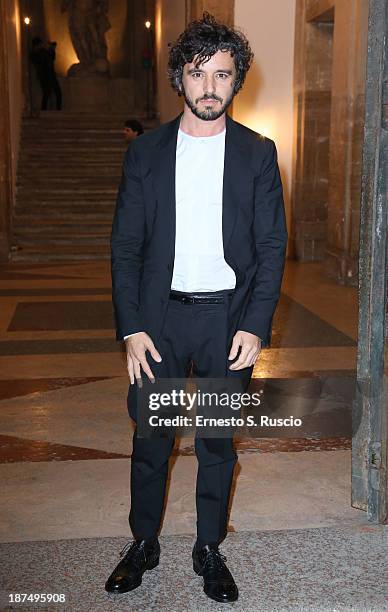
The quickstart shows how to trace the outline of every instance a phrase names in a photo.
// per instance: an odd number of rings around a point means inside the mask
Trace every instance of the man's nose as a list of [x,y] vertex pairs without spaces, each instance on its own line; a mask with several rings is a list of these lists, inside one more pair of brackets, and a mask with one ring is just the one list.
[[215,80],[210,76],[206,76],[205,80],[204,81],[204,93],[210,95],[212,95],[215,91]]

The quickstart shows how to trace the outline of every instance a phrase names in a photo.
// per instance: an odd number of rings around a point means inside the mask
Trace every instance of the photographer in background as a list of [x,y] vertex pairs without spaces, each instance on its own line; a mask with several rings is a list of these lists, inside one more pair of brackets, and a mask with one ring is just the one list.
[[56,42],[50,42],[45,46],[42,39],[38,37],[34,37],[32,41],[32,48],[30,54],[30,59],[35,68],[36,72],[42,91],[42,95],[41,110],[47,110],[48,102],[52,92],[56,97],[56,109],[61,111],[62,105],[62,92],[56,76],[54,65],[56,54]]

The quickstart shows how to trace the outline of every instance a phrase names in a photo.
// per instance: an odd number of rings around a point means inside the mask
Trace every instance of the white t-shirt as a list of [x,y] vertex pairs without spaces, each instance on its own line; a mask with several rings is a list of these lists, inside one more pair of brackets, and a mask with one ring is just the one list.
[[214,291],[234,288],[236,283],[235,274],[224,258],[222,226],[222,203],[225,143],[225,130],[214,136],[199,137],[188,135],[179,129],[176,152],[176,232],[174,268],[171,288],[178,291],[189,292]]

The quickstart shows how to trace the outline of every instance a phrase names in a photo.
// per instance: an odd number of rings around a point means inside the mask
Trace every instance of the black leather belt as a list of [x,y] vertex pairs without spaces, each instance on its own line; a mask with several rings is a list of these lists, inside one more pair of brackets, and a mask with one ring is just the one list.
[[225,303],[233,295],[234,291],[232,290],[224,290],[212,292],[204,292],[192,293],[182,292],[171,290],[169,297],[169,299],[178,301],[183,304],[218,304]]

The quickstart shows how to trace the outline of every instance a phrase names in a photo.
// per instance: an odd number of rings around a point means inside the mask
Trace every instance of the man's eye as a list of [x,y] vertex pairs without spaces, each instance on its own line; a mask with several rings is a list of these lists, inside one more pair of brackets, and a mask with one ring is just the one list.
[[192,73],[192,75],[194,78],[201,77],[202,75],[202,73]]
[[229,76],[225,73],[218,73],[217,76],[222,79],[222,80],[227,78]]

